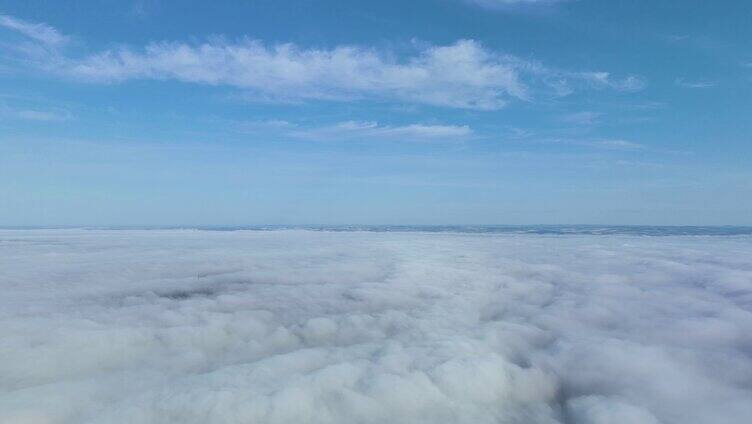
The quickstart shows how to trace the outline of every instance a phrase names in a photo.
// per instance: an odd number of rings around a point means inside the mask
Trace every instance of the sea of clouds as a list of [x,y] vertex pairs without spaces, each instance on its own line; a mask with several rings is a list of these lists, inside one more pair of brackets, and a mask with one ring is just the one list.
[[512,423],[743,424],[752,419],[752,236],[713,236],[547,235],[303,231],[85,230],[0,230],[0,424],[83,423],[271,423]]

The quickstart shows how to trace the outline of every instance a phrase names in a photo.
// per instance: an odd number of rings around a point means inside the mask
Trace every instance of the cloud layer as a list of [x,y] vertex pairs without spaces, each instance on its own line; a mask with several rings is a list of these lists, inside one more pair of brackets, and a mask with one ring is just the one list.
[[0,420],[5,423],[374,423],[397,422],[426,423],[743,423],[752,413],[752,243],[748,237],[553,236],[285,231],[258,232],[41,230],[0,231]]

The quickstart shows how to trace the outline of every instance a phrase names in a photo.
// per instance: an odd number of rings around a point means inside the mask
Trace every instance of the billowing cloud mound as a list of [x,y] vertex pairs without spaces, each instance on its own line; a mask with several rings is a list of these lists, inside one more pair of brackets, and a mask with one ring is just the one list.
[[706,237],[568,236],[280,231],[0,231],[0,423],[634,423],[745,423],[752,414],[752,241],[749,237]]

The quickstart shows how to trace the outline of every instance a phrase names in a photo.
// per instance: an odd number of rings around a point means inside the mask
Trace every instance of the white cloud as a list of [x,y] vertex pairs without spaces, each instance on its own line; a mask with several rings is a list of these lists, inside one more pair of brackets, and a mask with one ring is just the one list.
[[709,88],[714,87],[717,83],[710,81],[688,81],[683,78],[678,78],[674,81],[675,85],[686,88],[700,89],[705,88]]
[[380,125],[376,122],[345,121],[331,126],[303,129],[292,132],[293,136],[301,138],[320,140],[343,139],[373,139],[424,140],[441,139],[456,140],[465,139],[473,133],[469,126],[412,124],[401,126]]
[[578,91],[587,90],[599,90],[608,89],[621,92],[634,92],[642,90],[648,85],[644,78],[634,75],[630,75],[620,78],[615,78],[608,72],[582,72],[556,71],[539,65],[528,68],[529,70],[539,76],[548,89],[552,90],[555,95],[559,97],[567,96]]
[[661,422],[653,415],[644,409],[640,408],[618,399],[613,399],[607,396],[583,396],[575,399],[571,403],[571,407],[573,422],[585,424],[623,423],[642,424],[660,424]]
[[[393,52],[358,46],[340,46],[332,48],[305,48],[292,44],[268,45],[258,40],[244,39],[234,42],[214,38],[203,43],[161,42],[151,43],[142,48],[121,47],[75,58],[49,46],[65,38],[46,24],[23,24],[22,28],[37,28],[36,32],[25,30],[21,32],[42,44],[43,49],[31,45],[16,47],[16,54],[25,57],[28,64],[52,73],[90,83],[114,83],[136,79],[174,80],[191,83],[235,87],[245,92],[246,97],[271,101],[330,100],[360,100],[383,101],[480,110],[497,110],[513,100],[530,101],[539,96],[564,96],[580,89],[598,89],[607,88],[620,91],[635,91],[644,87],[644,81],[638,77],[613,78],[608,72],[573,72],[551,69],[540,64],[490,50],[475,40],[459,40],[449,45],[417,47],[411,55],[398,55]],[[6,18],[10,22],[21,22],[13,18]]]
[[691,37],[690,36],[685,34],[674,34],[666,36],[666,39],[671,42],[678,42],[687,40]]
[[603,115],[602,113],[587,111],[582,112],[578,112],[565,115],[561,117],[561,120],[566,123],[574,124],[579,125],[593,125],[599,117]]
[[454,234],[282,231],[0,231],[0,320],[0,423],[115,423],[205,424],[239,422],[272,423],[584,423],[744,423],[752,413],[749,383],[752,379],[752,289],[752,244],[748,237],[590,235]]
[[467,139],[474,133],[468,125],[452,125],[415,123],[404,125],[387,125],[372,121],[344,121],[329,125],[317,126],[312,126],[301,123],[282,120],[262,120],[260,121],[219,121],[225,126],[231,126],[236,132],[260,135],[273,138],[313,140],[317,141],[352,140],[380,140],[413,141],[442,140],[454,141]]
[[580,74],[581,78],[597,88],[609,88],[621,91],[629,92],[642,90],[646,87],[646,83],[644,79],[640,77],[632,75],[621,79],[614,79],[609,72],[585,72]]
[[17,117],[21,119],[36,121],[64,121],[70,119],[70,114],[63,114],[56,112],[47,111],[27,110],[20,110],[16,112]]
[[228,122],[222,121],[223,124],[228,124],[237,131],[244,132],[253,132],[251,133],[266,131],[285,131],[296,127],[296,124],[285,120],[275,119],[269,119],[271,120],[249,121],[232,121]]
[[18,32],[25,36],[44,44],[52,46],[58,46],[68,42],[68,37],[61,35],[55,28],[43,23],[31,23],[6,15],[0,15],[0,27],[4,27]]
[[610,149],[625,150],[633,150],[642,149],[645,147],[641,144],[620,139],[607,139],[593,142],[592,143],[593,146],[606,148]]
[[501,108],[510,98],[525,99],[528,90],[511,62],[488,51],[475,41],[462,40],[450,45],[424,48],[416,55],[400,61],[386,53],[364,48],[344,46],[331,49],[303,49],[291,44],[267,46],[258,41],[246,40],[239,43],[217,41],[196,45],[177,43],[153,43],[140,52],[127,49],[104,52],[70,64],[66,71],[71,75],[88,80],[115,82],[130,79],[173,79],[185,82],[239,87],[268,97],[311,99],[382,99],[452,107],[487,110]]
[[533,6],[548,5],[561,2],[567,0],[465,0],[465,1],[487,8],[494,9],[518,6]]
[[73,115],[69,111],[63,110],[41,110],[12,107],[5,105],[0,105],[0,118],[5,118],[35,121],[49,122],[58,121],[66,121],[72,119]]
[[557,96],[567,95],[581,88],[596,89],[610,88],[619,91],[636,91],[645,87],[645,81],[635,75],[616,80],[607,72],[569,72],[556,70],[512,56],[495,53],[473,40],[460,40],[447,46],[430,46],[421,49],[414,55],[398,61],[393,54],[359,47],[338,47],[330,50],[306,49],[290,44],[269,47],[258,41],[247,40],[235,44],[218,41],[195,45],[176,43],[152,43],[140,52],[125,49],[105,52],[70,64],[65,69],[68,74],[90,81],[114,82],[138,78],[167,79],[214,85],[227,85],[249,90],[264,98],[345,100],[350,99],[379,99],[467,109],[492,110],[505,106],[512,99],[531,100],[536,93],[553,91]]
[[543,138],[541,139],[530,139],[526,142],[548,143],[587,147],[599,149],[630,151],[645,149],[647,147],[638,143],[620,139],[588,139],[566,138]]

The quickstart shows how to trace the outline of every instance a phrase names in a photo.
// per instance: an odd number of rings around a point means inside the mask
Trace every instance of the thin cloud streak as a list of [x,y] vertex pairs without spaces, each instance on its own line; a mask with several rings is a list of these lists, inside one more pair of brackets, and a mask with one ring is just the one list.
[[560,3],[567,0],[464,0],[468,3],[474,4],[487,9],[503,9],[513,7],[526,7],[552,5],[556,3]]
[[607,139],[605,140],[600,140],[592,142],[591,141],[591,145],[608,149],[625,150],[637,150],[642,149],[646,147],[641,144],[620,139]]
[[600,117],[604,114],[597,112],[586,111],[582,112],[578,112],[565,115],[561,117],[561,121],[566,123],[585,126],[594,125],[599,117]]
[[56,29],[44,23],[31,23],[20,19],[5,15],[0,15],[0,26],[17,32],[23,35],[46,45],[56,46],[64,44],[68,41],[68,37],[64,36]]
[[678,78],[674,81],[675,85],[686,88],[699,89],[715,87],[716,83],[712,81],[689,81],[682,78]]
[[294,137],[305,139],[324,140],[359,139],[416,140],[462,140],[472,135],[472,131],[469,126],[412,124],[401,126],[380,125],[376,122],[345,121],[334,125],[295,131],[291,133]]
[[55,112],[46,111],[28,110],[22,110],[17,112],[17,117],[21,119],[36,121],[65,121],[70,119],[70,116],[67,114],[62,114]]
[[534,139],[528,137],[521,139],[527,143],[557,144],[564,145],[585,147],[597,149],[621,151],[635,151],[647,149],[646,145],[618,138],[592,139],[558,138],[558,137]]
[[460,125],[413,123],[402,125],[393,125],[385,124],[374,121],[361,121],[349,120],[326,125],[311,126],[303,123],[272,119],[255,121],[221,121],[225,127],[229,126],[233,131],[244,134],[267,137],[280,140],[291,139],[317,141],[347,141],[364,140],[375,141],[379,140],[392,141],[463,141],[476,134],[468,125]]
[[17,108],[1,105],[0,106],[0,118],[24,120],[28,121],[51,122],[59,122],[71,120],[73,116],[68,110],[41,110],[35,109]]

